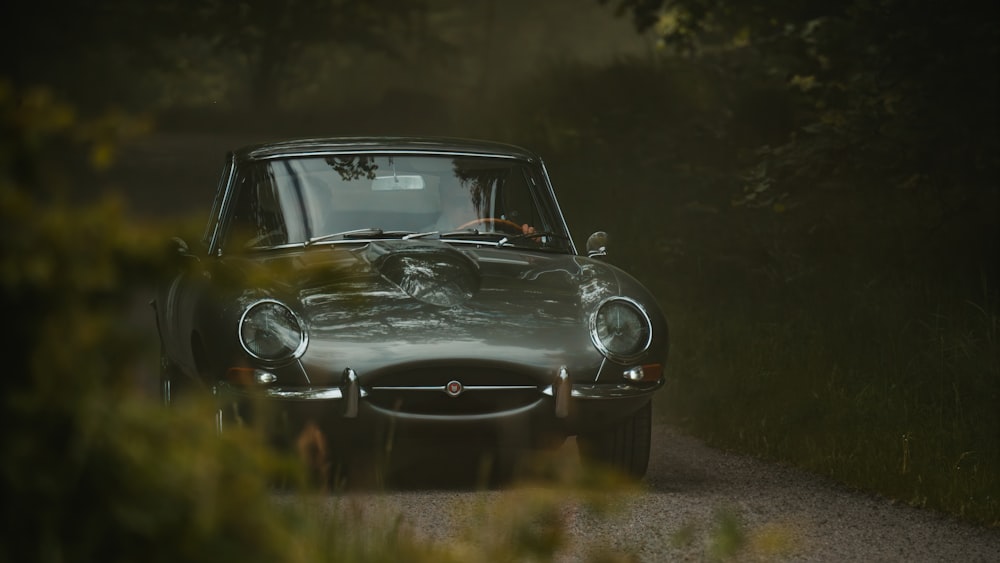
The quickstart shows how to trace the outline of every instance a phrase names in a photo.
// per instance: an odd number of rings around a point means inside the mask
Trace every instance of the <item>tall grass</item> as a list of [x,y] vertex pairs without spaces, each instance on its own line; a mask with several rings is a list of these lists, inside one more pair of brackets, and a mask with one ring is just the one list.
[[[762,262],[715,263],[662,288],[674,320],[674,392],[669,393],[671,417],[714,443],[793,463],[843,482],[913,504],[948,511],[969,520],[990,525],[1000,525],[1000,344],[998,340],[999,294],[988,274],[991,267],[972,213],[968,223],[942,227],[921,245],[907,245],[923,228],[904,212],[912,202],[894,200],[897,216],[880,222],[864,222],[865,212],[847,202],[834,209],[837,223],[855,222],[856,226],[809,237],[776,217],[785,230],[766,230],[770,250]],[[994,200],[987,193],[982,205],[987,215]],[[883,228],[893,220],[903,227],[894,233]],[[703,413],[726,412],[724,420]],[[836,253],[825,250],[838,244],[844,251]],[[876,198],[866,196],[860,200],[864,206]]]
[[[774,122],[787,117],[773,86],[717,74],[697,61],[630,61],[612,69],[562,68],[573,77],[521,93],[521,111],[543,117],[531,123],[509,119],[502,130],[514,140],[534,143],[546,156],[571,227],[580,240],[597,228],[611,232],[610,260],[629,269],[655,291],[671,322],[670,386],[661,403],[669,420],[716,445],[791,463],[854,486],[912,504],[943,510],[980,524],[1000,525],[1000,347],[997,340],[1000,303],[998,193],[980,188],[880,185],[866,178],[801,186],[782,205],[753,208],[731,204],[742,192],[746,150],[775,134]],[[770,96],[775,102],[767,109],[754,102]]]
[[1000,525],[1000,453],[997,448],[1000,423],[996,407],[998,378],[997,316],[972,303],[942,303],[936,312],[913,311],[912,295],[885,290],[878,293],[882,308],[818,306],[801,318],[769,321],[736,308],[725,312],[726,319],[711,311],[674,315],[673,386],[667,394],[666,416],[714,444],[796,464],[848,484],[918,505],[944,510],[980,523]]

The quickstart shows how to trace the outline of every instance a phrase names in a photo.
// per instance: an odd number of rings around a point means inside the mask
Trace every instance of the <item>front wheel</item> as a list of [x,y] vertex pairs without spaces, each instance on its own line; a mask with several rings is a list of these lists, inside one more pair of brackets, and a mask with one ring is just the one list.
[[581,456],[586,461],[593,462],[610,467],[636,479],[642,478],[647,470],[650,451],[651,437],[652,403],[648,402],[637,411],[605,430],[580,434],[577,441]]

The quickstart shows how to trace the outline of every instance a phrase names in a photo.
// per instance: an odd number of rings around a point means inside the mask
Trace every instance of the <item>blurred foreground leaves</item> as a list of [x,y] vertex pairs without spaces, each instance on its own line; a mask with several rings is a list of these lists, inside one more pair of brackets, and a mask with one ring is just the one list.
[[[240,561],[245,562],[550,560],[569,546],[566,520],[561,516],[569,502],[602,513],[628,488],[599,472],[571,473],[556,459],[535,472],[563,485],[528,488],[502,504],[499,514],[481,513],[467,523],[469,534],[449,544],[425,542],[406,527],[399,516],[371,516],[337,509],[336,501],[321,494],[318,504],[306,502],[304,470],[297,461],[269,447],[260,432],[236,428],[217,435],[210,404],[165,410],[141,386],[137,376],[154,356],[150,335],[138,330],[135,315],[152,315],[145,300],[154,281],[170,272],[163,242],[169,233],[154,225],[141,227],[127,222],[121,203],[110,197],[88,204],[73,203],[71,190],[54,183],[42,157],[50,150],[92,154],[88,165],[101,169],[113,158],[116,138],[143,130],[123,115],[85,121],[42,89],[19,95],[0,81],[0,231],[4,242],[0,259],[0,301],[8,323],[2,343],[5,362],[0,412],[0,494],[4,498],[0,528],[0,561]],[[293,502],[281,502],[279,491],[291,491]],[[595,556],[610,559],[603,549]]]
[[768,176],[795,193],[823,180],[870,178],[894,185],[918,182],[934,188],[994,186],[1000,160],[997,146],[998,48],[998,11],[989,3],[885,0],[857,0],[833,3],[791,3],[778,0],[758,0],[736,3],[721,0],[597,0],[615,5],[618,14],[630,14],[638,30],[652,29],[665,49],[698,57],[712,64],[726,67],[733,76],[752,74],[784,80],[794,97],[800,121],[783,142],[764,146],[755,160],[768,165]]
[[172,417],[139,392],[134,373],[150,346],[127,320],[142,292],[161,270],[159,232],[126,224],[120,204],[113,200],[78,206],[45,179],[41,156],[46,150],[97,151],[91,165],[104,166],[117,135],[132,132],[130,122],[117,123],[115,116],[86,121],[42,90],[18,94],[0,85],[2,168],[0,172],[0,222],[4,244],[0,262],[0,296],[8,325],[3,343],[6,371],[3,381],[0,458],[2,462],[3,526],[0,536],[0,560],[23,561],[203,560],[238,559],[251,561],[304,560],[288,549],[294,531],[286,525],[276,525],[277,515],[269,509],[265,478],[291,474],[288,465],[258,446],[256,436],[238,433],[215,437],[209,420],[193,412]]

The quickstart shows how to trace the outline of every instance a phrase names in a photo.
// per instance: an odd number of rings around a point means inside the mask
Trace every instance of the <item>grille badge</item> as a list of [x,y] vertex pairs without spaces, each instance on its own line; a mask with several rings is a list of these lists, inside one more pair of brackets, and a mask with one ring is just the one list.
[[445,392],[451,397],[457,397],[462,393],[464,389],[462,384],[458,381],[452,379],[445,387]]

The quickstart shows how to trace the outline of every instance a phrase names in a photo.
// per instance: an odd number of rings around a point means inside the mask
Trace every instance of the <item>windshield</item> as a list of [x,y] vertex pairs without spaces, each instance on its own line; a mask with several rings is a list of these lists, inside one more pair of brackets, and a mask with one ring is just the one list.
[[499,243],[504,246],[529,247],[570,252],[569,240],[538,168],[520,160],[494,157],[388,154],[384,155],[344,155],[291,158],[255,162],[238,170],[224,246],[229,250],[265,248],[283,245],[394,237],[440,238],[451,243]]

